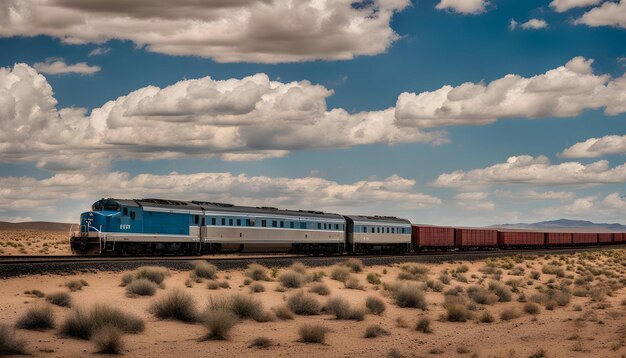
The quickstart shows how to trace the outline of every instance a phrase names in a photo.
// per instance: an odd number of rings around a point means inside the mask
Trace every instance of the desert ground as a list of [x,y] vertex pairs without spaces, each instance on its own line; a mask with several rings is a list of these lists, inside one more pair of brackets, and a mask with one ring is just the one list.
[[279,269],[253,265],[247,269],[222,271],[203,261],[197,261],[191,271],[172,271],[156,266],[125,272],[101,272],[62,276],[42,275],[4,279],[0,292],[0,351],[24,352],[35,356],[54,357],[80,356],[111,352],[134,357],[209,356],[360,357],[448,357],[626,357],[626,295],[623,288],[625,282],[626,250],[613,250],[555,256],[513,257],[477,262],[450,262],[442,264],[398,264],[386,266],[365,266],[353,259],[332,267],[308,267],[296,262],[292,267]]
[[19,230],[0,230],[0,255],[66,255],[71,254],[69,243],[69,231],[46,231],[30,229],[21,229]]

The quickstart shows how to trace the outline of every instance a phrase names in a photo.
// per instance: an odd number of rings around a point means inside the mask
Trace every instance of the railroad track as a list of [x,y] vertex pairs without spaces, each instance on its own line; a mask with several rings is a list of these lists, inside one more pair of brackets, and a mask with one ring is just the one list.
[[458,251],[442,252],[424,252],[417,254],[391,255],[382,254],[376,255],[305,256],[284,254],[244,255],[239,254],[212,256],[176,256],[154,257],[99,257],[71,256],[0,256],[0,278],[39,274],[63,274],[102,271],[114,271],[131,270],[143,265],[155,265],[167,267],[176,270],[188,270],[191,266],[190,260],[205,260],[223,270],[243,268],[254,261],[272,267],[285,267],[290,265],[295,261],[300,261],[309,266],[329,266],[343,261],[349,257],[356,257],[362,260],[365,265],[384,265],[409,262],[436,263],[464,260],[483,260],[488,258],[521,255],[534,255],[549,254],[554,255],[569,254],[586,251],[592,251],[612,249],[626,249],[626,245],[588,246],[525,250]]

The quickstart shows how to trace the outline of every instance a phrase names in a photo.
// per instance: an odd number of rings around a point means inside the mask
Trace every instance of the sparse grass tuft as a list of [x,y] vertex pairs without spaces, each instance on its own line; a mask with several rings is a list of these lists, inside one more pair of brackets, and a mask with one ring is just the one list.
[[269,320],[268,314],[264,309],[263,305],[261,301],[257,299],[244,294],[240,293],[230,297],[229,306],[233,313],[240,318],[249,318],[259,322],[265,322]]
[[279,280],[282,285],[287,288],[299,288],[303,286],[306,280],[306,278],[303,274],[293,270],[289,270],[279,275]]
[[325,344],[325,336],[328,331],[326,327],[316,324],[305,324],[300,327],[299,332],[300,342],[307,343],[312,343]]
[[290,269],[301,274],[305,275],[306,273],[307,268],[306,265],[299,261],[295,261],[290,267]]
[[424,293],[419,286],[415,284],[408,283],[398,286],[392,293],[397,305],[404,308],[404,307],[419,308],[423,310],[427,309],[427,303],[425,298]]
[[484,323],[490,323],[494,322],[494,318],[492,314],[488,311],[483,311],[479,317],[479,322]]
[[350,275],[350,271],[344,267],[340,266],[335,266],[331,271],[331,276],[330,274],[331,279],[336,280],[341,282],[345,282],[346,280]]
[[272,340],[268,338],[264,337],[257,337],[250,343],[248,347],[251,348],[268,348],[272,346],[273,344]]
[[370,313],[377,315],[381,315],[386,309],[386,305],[384,301],[381,299],[377,297],[373,296],[368,296],[365,304]]
[[359,279],[355,276],[350,275],[344,282],[345,289],[346,288],[351,289],[363,290],[364,288]]
[[44,305],[38,305],[31,307],[21,316],[17,319],[15,326],[16,328],[34,330],[43,330],[50,329],[55,327],[54,318],[54,313],[50,304],[46,304]]
[[472,313],[468,309],[463,298],[458,296],[447,296],[444,303],[444,307],[446,310],[446,320],[453,322],[465,322],[472,318]]
[[540,310],[538,305],[534,303],[530,302],[528,302],[524,304],[523,309],[525,313],[533,315],[539,314]]
[[547,355],[546,351],[542,348],[543,349],[540,349],[534,353],[528,356],[530,357],[527,358],[546,358],[547,356]]
[[71,307],[71,296],[66,292],[55,292],[57,293],[53,293],[46,296],[46,300],[52,304],[62,307]]
[[173,289],[163,296],[156,299],[150,309],[155,316],[161,319],[173,319],[185,322],[194,322],[197,318],[197,312],[195,304],[195,301],[192,296],[184,291],[177,289]]
[[380,278],[376,273],[370,272],[367,276],[366,278],[368,283],[375,285],[381,284],[381,282]]
[[23,355],[27,354],[26,349],[26,342],[20,339],[16,338],[14,329],[4,324],[0,324],[0,356],[7,355]]
[[364,337],[367,338],[375,338],[381,336],[387,336],[391,335],[390,331],[389,331],[378,325],[372,325],[367,327],[365,333]]
[[495,293],[498,297],[500,302],[507,302],[511,301],[512,297],[512,294],[508,287],[507,287],[501,283],[493,281],[489,283],[489,290]]
[[252,280],[257,281],[270,281],[270,279],[268,275],[268,268],[259,264],[255,263],[251,263],[253,264],[249,264],[247,269],[244,274]]
[[353,272],[358,273],[363,271],[363,264],[361,260],[356,258],[351,258],[347,260],[346,260],[344,264],[346,266]]
[[150,296],[154,295],[157,289],[157,285],[156,283],[145,278],[140,278],[132,281],[126,285],[126,295],[130,297],[137,296]]
[[319,284],[314,284],[309,290],[309,292],[311,292],[315,293],[319,295],[325,296],[330,294],[330,290],[328,286],[327,285],[322,283],[317,283]]
[[287,305],[280,305],[282,306],[274,307],[273,309],[275,313],[275,314],[279,319],[286,320],[290,320],[294,319],[294,314],[291,310]]
[[158,285],[162,284],[166,277],[170,275],[169,269],[163,267],[149,266],[144,266],[138,268],[134,273],[134,279],[144,278],[153,282]]
[[70,291],[74,292],[82,289],[85,286],[89,286],[82,284],[87,281],[81,280],[71,280],[66,283],[65,286],[70,289]]
[[106,354],[121,354],[123,348],[122,333],[120,329],[114,326],[107,325],[101,328],[94,333],[93,340],[97,348],[97,353]]
[[417,321],[415,329],[420,332],[427,333],[432,333],[431,322],[431,320],[427,317],[422,317]]
[[488,290],[481,286],[470,286],[467,290],[468,295],[475,303],[480,304],[491,305],[497,302],[499,298],[496,294]]
[[201,316],[201,321],[208,333],[202,338],[205,340],[223,340],[227,339],[228,334],[235,324],[237,320],[237,316],[233,312],[222,309],[215,310],[208,310]]
[[504,321],[515,319],[520,317],[520,314],[518,310],[514,308],[507,308],[500,313],[500,318]]
[[365,314],[362,309],[353,309],[350,304],[345,298],[335,297],[328,300],[325,307],[325,311],[329,313],[334,314],[338,320],[355,320],[359,321],[363,320]]
[[193,273],[198,277],[212,280],[216,279],[217,267],[205,261],[193,261],[192,263],[193,269]]
[[137,333],[145,330],[145,323],[141,318],[131,314],[128,314],[116,308],[101,304],[97,304],[89,310],[78,308],[73,310],[66,318],[61,328],[61,333],[65,335],[82,339],[88,339],[98,330],[105,326],[113,326],[126,333]]
[[426,266],[415,264],[405,264],[400,267],[402,271],[398,274],[398,279],[405,280],[423,281],[426,280],[429,270]]
[[307,294],[302,291],[299,291],[289,297],[287,301],[287,304],[291,311],[299,315],[318,315],[321,309],[321,305],[319,301],[313,295]]
[[254,293],[258,293],[263,292],[265,291],[265,287],[260,283],[256,282],[249,286],[251,292]]

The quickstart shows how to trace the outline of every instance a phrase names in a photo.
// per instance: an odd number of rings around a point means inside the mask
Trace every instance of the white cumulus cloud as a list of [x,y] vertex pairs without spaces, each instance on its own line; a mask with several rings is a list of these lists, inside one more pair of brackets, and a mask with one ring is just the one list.
[[546,20],[533,18],[524,23],[523,23],[519,26],[523,29],[532,29],[534,30],[547,28],[548,26],[547,22],[545,21]]
[[575,20],[575,24],[583,24],[592,27],[607,26],[623,28],[626,28],[626,0],[621,0],[618,2],[606,1],[601,6],[595,7],[585,13],[579,18]]
[[442,0],[436,5],[436,9],[452,11],[457,13],[466,14],[478,14],[484,12],[489,2],[485,0]]
[[559,155],[566,158],[594,158],[609,155],[626,154],[626,135],[608,135],[600,138],[590,138],[582,142],[579,142],[565,149]]
[[549,5],[557,12],[561,13],[569,10],[574,8],[585,7],[596,5],[604,0],[553,0]]
[[103,43],[111,39],[128,40],[150,51],[172,55],[192,55],[215,59],[219,62],[250,62],[273,63],[315,60],[346,60],[361,55],[375,55],[383,52],[399,37],[390,26],[392,15],[410,5],[409,0],[379,0],[367,1],[339,0],[256,0],[206,1],[186,0],[173,2],[164,0],[112,1],[89,0],[6,0],[0,3],[0,37],[45,35],[55,37],[69,44]]
[[573,200],[576,196],[574,192],[554,191],[538,191],[530,189],[526,190],[517,191],[505,190],[501,190],[499,189],[494,191],[494,194],[499,197],[506,199],[519,201],[526,200]]
[[102,69],[98,66],[91,66],[84,62],[73,64],[67,64],[62,60],[47,60],[49,61],[35,63],[33,66],[36,70],[42,73],[55,75],[58,74],[69,74],[74,73],[82,75],[87,75],[97,73]]
[[626,208],[626,198],[618,193],[614,192],[602,198],[602,195],[592,195],[576,199],[564,204],[537,209],[533,210],[534,213],[547,218],[559,218],[568,217],[589,220],[593,220],[599,222],[610,222],[623,221],[623,213]]

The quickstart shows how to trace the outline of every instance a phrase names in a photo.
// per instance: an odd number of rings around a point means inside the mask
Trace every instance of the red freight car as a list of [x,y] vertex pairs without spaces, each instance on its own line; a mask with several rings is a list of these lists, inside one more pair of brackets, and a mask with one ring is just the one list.
[[619,243],[626,241],[626,234],[624,233],[614,233],[614,242]]
[[586,244],[597,243],[598,241],[598,234],[596,233],[573,233],[572,237],[574,246],[575,245],[580,244]]
[[601,243],[609,243],[613,242],[613,233],[599,233],[598,236],[598,242]]
[[543,246],[545,243],[545,236],[543,232],[517,231],[498,231],[498,245],[502,247],[511,246]]
[[546,234],[546,245],[551,246],[562,246],[566,245],[568,246],[572,244],[572,233],[563,233],[553,232],[549,232],[547,233]]
[[469,247],[486,247],[488,246],[493,247],[497,247],[498,235],[497,230],[483,229],[475,229],[461,228],[459,229],[455,229],[455,245],[460,248]]
[[438,247],[454,247],[455,242],[454,239],[454,228],[448,227],[426,226],[420,226],[412,225],[412,243],[415,249],[421,248]]

